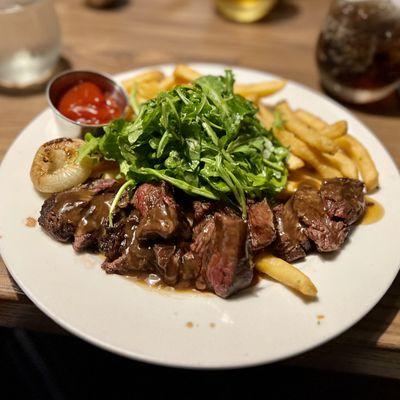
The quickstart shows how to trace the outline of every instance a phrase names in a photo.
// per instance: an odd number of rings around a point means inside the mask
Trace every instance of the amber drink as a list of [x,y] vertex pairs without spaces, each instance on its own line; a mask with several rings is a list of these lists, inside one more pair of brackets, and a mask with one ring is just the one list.
[[398,87],[400,79],[400,0],[337,0],[332,3],[327,20],[318,40],[317,51],[317,61],[321,76],[321,82],[327,91],[336,97],[342,100],[355,103],[366,103],[376,101],[385,97]]

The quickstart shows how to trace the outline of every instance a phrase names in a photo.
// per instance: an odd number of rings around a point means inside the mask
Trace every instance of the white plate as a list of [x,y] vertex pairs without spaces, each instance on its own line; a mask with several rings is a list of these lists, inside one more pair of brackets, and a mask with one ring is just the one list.
[[[357,322],[378,302],[392,282],[399,269],[400,250],[397,241],[400,223],[398,200],[400,196],[400,182],[398,170],[389,155],[373,134],[345,109],[329,99],[294,82],[289,82],[284,90],[266,101],[271,104],[286,98],[293,107],[302,107],[317,113],[329,122],[344,119],[348,121],[350,131],[369,148],[380,172],[381,189],[373,196],[385,207],[385,217],[376,224],[358,227],[343,250],[335,257],[308,256],[306,261],[298,264],[315,282],[319,291],[318,301],[307,303],[280,284],[265,281],[246,293],[227,300],[208,295],[151,290],[120,276],[105,274],[100,268],[100,256],[85,254],[75,254],[71,245],[63,245],[49,238],[39,227],[33,228],[26,227],[24,222],[27,217],[37,217],[43,200],[33,188],[29,176],[30,165],[36,149],[43,143],[58,136],[51,112],[48,108],[31,122],[21,133],[11,147],[3,161],[0,173],[0,186],[2,190],[0,209],[0,243],[1,253],[11,274],[30,299],[47,315],[66,329],[84,339],[105,349],[133,358],[161,364],[189,367],[237,367],[271,362],[298,354],[323,343],[343,332]],[[254,82],[277,77],[261,72],[240,68],[233,68],[238,82]],[[223,65],[195,64],[195,68],[206,74],[219,74],[223,72]],[[139,71],[132,71],[117,77],[121,79]],[[162,66],[167,74],[172,71],[172,66]],[[320,314],[326,316],[319,324],[316,317]]]

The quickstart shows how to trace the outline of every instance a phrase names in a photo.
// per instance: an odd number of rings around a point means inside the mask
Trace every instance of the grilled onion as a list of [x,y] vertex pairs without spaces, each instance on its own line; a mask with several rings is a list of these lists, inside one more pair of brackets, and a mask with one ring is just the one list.
[[92,169],[92,163],[90,159],[84,159],[79,163],[75,162],[78,155],[78,148],[85,142],[80,139],[59,138],[45,143],[38,150],[35,156],[31,167],[30,176],[34,187],[39,191],[45,193],[54,193],[69,189],[84,182],[90,176]]

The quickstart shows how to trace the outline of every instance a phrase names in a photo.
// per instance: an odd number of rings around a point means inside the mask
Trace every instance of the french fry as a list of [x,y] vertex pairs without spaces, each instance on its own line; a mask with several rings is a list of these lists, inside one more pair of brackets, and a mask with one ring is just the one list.
[[159,91],[161,92],[169,90],[173,88],[176,84],[175,80],[173,76],[168,76],[170,77],[166,77],[159,82]]
[[312,176],[305,172],[303,176],[301,175],[293,176],[293,174],[297,172],[297,170],[290,174],[290,178],[287,182],[284,190],[278,194],[278,198],[282,200],[290,198],[298,189],[302,184],[306,184],[318,189],[321,187],[322,182],[319,178]]
[[317,289],[311,280],[301,271],[285,261],[272,255],[264,253],[257,257],[255,261],[255,266],[257,270],[269,276],[277,281],[298,291],[306,296],[313,297],[317,297]]
[[299,186],[300,182],[291,180],[288,180],[286,184],[285,189],[279,194],[279,198],[287,198],[293,195],[297,190]]
[[[333,139],[343,136],[347,133],[347,121],[339,121],[333,124],[329,125],[315,115],[299,108],[295,113],[298,118],[311,127],[318,131],[323,135]],[[358,179],[358,171],[355,163],[340,149],[334,154],[324,153],[324,157],[328,160],[330,164],[341,172],[346,177],[354,179]]]
[[157,95],[160,91],[159,83],[155,81],[149,81],[147,82],[142,82],[141,84],[137,85],[137,96],[147,100],[156,97]]
[[259,98],[258,99],[257,95],[253,94],[249,94],[245,96],[242,97],[244,97],[248,100],[254,103],[256,103],[257,102]]
[[334,123],[335,124],[328,125],[323,129],[319,132],[323,135],[331,139],[335,139],[346,134],[347,134],[348,126],[346,121],[342,120]]
[[177,65],[173,73],[174,78],[180,83],[185,83],[191,82],[200,77],[202,75],[201,74],[188,66],[184,64],[179,64],[181,65]]
[[304,142],[320,151],[334,154],[338,149],[338,145],[334,141],[327,137],[318,133],[318,132],[313,129],[309,127],[297,118],[286,102],[282,102],[277,105],[276,110],[280,112],[285,125],[286,129],[292,132]]
[[321,176],[320,178],[319,174],[312,171],[307,168],[301,168],[301,169],[293,171],[290,175],[290,179],[294,181],[299,183],[308,182],[312,185],[317,186],[315,187],[320,187],[322,183]]
[[137,95],[136,98],[138,103],[141,104],[147,101],[147,99],[141,96]]
[[358,140],[353,137],[349,135],[345,135],[336,139],[335,141],[354,161],[357,165],[367,189],[369,192],[373,190],[378,187],[379,183],[379,175],[376,167],[368,151]]
[[254,95],[258,98],[268,96],[274,94],[282,89],[286,85],[286,81],[280,80],[274,80],[272,81],[267,81],[258,83],[250,84],[235,84],[234,88],[234,92],[245,97],[249,96]]
[[298,138],[292,133],[288,131],[284,130],[274,129],[274,133],[275,135],[285,147],[288,147],[292,153],[299,157],[316,170],[322,177],[327,179],[336,177],[340,177],[343,175],[338,170],[328,165],[321,155],[311,148],[305,143]]
[[[274,120],[274,116],[271,110],[263,104],[259,103],[259,111],[258,116],[260,120],[267,129],[269,129],[272,127]],[[302,159],[291,153],[289,156],[288,161],[288,169],[291,170],[295,170],[304,167],[305,165],[304,161]]]
[[343,120],[334,123],[330,125],[317,116],[309,112],[302,109],[299,109],[294,113],[297,118],[310,127],[331,139],[335,139],[347,133],[347,122]]
[[358,171],[357,167],[355,163],[352,159],[347,156],[342,149],[339,149],[334,155],[324,153],[324,157],[329,161],[331,165],[339,170],[343,175],[345,177],[353,179],[358,179]]
[[134,76],[131,78],[125,80],[121,83],[127,92],[130,92],[135,84],[139,86],[141,84],[145,82],[155,81],[156,82],[160,82],[165,76],[161,71],[157,70],[151,70],[153,71],[148,71]]
[[291,153],[290,153],[287,164],[288,165],[288,169],[292,171],[297,170],[305,166],[305,164],[303,160],[295,155]]
[[288,180],[284,190],[279,194],[279,199],[286,199],[292,196],[302,184],[307,184],[318,189],[321,187],[322,182],[319,178],[307,171],[296,170],[290,173],[290,179]]
[[263,125],[268,129],[272,127],[274,120],[274,116],[271,110],[264,105],[260,103],[258,105],[259,109],[258,116]]
[[322,119],[315,115],[303,109],[298,109],[295,113],[296,117],[304,123],[306,124],[317,131],[320,131],[327,127],[328,124],[322,120]]

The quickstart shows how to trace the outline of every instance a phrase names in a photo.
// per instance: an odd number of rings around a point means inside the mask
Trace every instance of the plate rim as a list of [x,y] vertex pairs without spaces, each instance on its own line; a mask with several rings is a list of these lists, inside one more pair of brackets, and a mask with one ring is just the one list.
[[[375,307],[385,294],[391,287],[400,269],[400,256],[389,284],[386,288],[379,292],[371,306],[362,313],[358,318],[347,324],[341,329],[332,334],[328,335],[297,351],[271,358],[267,361],[261,359],[251,361],[242,359],[241,362],[227,364],[223,362],[207,365],[189,364],[186,362],[181,362],[164,360],[151,356],[140,353],[132,354],[132,351],[122,349],[97,338],[89,333],[84,333],[53,313],[30,292],[19,278],[13,269],[9,267],[9,263],[3,249],[2,241],[0,239],[0,253],[3,259],[8,272],[31,301],[46,315],[56,323],[69,332],[89,343],[116,354],[132,359],[164,366],[179,368],[202,369],[232,369],[257,366],[277,362],[285,359],[292,358],[316,348],[330,341],[339,336],[356,324],[370,312]],[[388,158],[396,168],[398,178],[400,179],[400,171],[395,161],[378,136],[362,121],[349,110],[335,100],[330,98],[323,93],[291,79],[286,79],[288,83],[310,92],[330,103],[341,111],[350,115],[379,142],[385,154],[385,158]],[[190,62],[186,64],[193,67],[203,68],[212,67],[221,69],[228,68],[245,72],[266,74],[274,78],[283,79],[278,75],[261,70],[239,66],[214,63]],[[26,129],[49,112],[49,107],[47,107],[35,116],[16,136],[9,146],[0,164],[0,175],[2,175],[2,165],[11,152],[16,143]],[[130,74],[135,74],[144,71],[157,68],[170,68],[177,64],[169,63],[165,63],[139,67],[112,75],[117,81]]]

